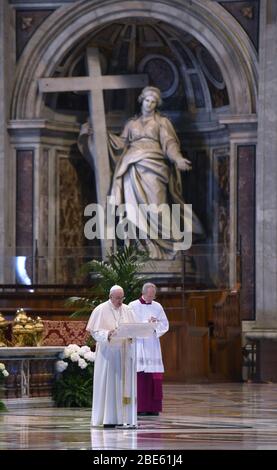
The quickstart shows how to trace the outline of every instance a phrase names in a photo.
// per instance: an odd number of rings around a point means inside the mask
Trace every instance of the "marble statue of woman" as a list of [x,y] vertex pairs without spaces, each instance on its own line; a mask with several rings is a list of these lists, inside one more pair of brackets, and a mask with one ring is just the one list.
[[[180,171],[191,171],[191,162],[181,155],[179,140],[169,119],[159,113],[157,109],[161,104],[161,94],[159,88],[148,86],[142,90],[138,100],[141,105],[141,113],[127,122],[120,137],[108,132],[109,148],[111,153],[119,155],[115,168],[111,185],[110,196],[114,196],[115,206],[126,204],[125,216],[135,234],[132,238],[136,238],[140,244],[148,249],[150,257],[156,259],[173,259],[177,253],[174,248],[176,241],[172,229],[174,221],[171,216],[171,209],[167,217],[158,217],[151,213],[151,206],[154,212],[157,206],[171,208],[173,203],[181,206],[181,228],[185,230],[191,229],[191,220],[183,212],[184,202],[182,197],[181,178]],[[203,236],[203,229],[195,214],[192,214],[192,233],[197,236]],[[151,229],[149,226],[151,220]]]

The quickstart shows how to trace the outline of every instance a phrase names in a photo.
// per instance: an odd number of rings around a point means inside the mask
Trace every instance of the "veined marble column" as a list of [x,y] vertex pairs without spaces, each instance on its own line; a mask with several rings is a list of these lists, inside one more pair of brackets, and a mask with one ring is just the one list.
[[260,49],[259,110],[257,166],[256,217],[257,222],[256,239],[256,321],[258,327],[275,327],[277,335],[277,186],[276,182],[277,176],[277,70],[276,66],[277,54],[277,2],[273,0],[261,0]]
[[258,134],[258,141],[256,175],[256,322],[244,322],[243,329],[247,340],[257,341],[257,378],[264,381],[277,381],[277,249],[277,119],[277,70],[276,66],[277,54],[277,2],[273,0],[261,0],[260,18],[259,83]]

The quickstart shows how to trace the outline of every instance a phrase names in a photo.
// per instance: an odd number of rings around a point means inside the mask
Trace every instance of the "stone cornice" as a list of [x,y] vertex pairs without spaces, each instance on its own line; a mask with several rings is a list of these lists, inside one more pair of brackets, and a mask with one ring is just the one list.
[[43,119],[19,119],[17,120],[10,120],[8,123],[7,128],[11,133],[17,131],[24,130],[24,132],[28,132],[28,130],[45,130],[59,132],[68,132],[73,133],[78,135],[80,128],[77,124],[58,121],[51,121]]
[[7,128],[10,135],[11,143],[18,147],[27,146],[32,146],[43,142],[46,145],[62,145],[66,147],[76,144],[76,142],[80,127],[76,124],[56,121],[51,121],[40,119],[27,119],[25,120],[12,120],[8,122]]

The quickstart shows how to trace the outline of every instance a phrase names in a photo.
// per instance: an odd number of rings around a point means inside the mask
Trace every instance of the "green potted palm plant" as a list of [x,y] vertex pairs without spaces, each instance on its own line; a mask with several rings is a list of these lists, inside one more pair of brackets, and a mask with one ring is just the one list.
[[89,316],[91,312],[99,303],[108,298],[110,288],[115,284],[119,285],[123,288],[125,295],[125,303],[127,304],[136,298],[140,295],[142,286],[146,279],[141,273],[144,263],[149,260],[148,252],[141,250],[134,244],[120,249],[115,253],[110,253],[108,257],[107,261],[101,261],[93,260],[85,264],[81,271],[85,274],[89,274],[93,279],[94,283],[93,287],[89,289],[87,297],[71,297],[66,301],[67,305],[76,307],[76,311],[72,315],[73,317],[82,316]]

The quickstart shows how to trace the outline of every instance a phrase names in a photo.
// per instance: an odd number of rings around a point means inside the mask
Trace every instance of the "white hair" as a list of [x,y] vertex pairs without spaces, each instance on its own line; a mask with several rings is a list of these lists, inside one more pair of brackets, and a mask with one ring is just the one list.
[[147,290],[151,287],[155,289],[156,292],[157,290],[157,288],[155,284],[148,282],[144,284],[142,288],[142,294],[146,294]]
[[121,290],[123,293],[124,291],[122,287],[118,285],[113,285],[115,286],[112,286],[109,292],[109,295],[111,295],[114,291]]

